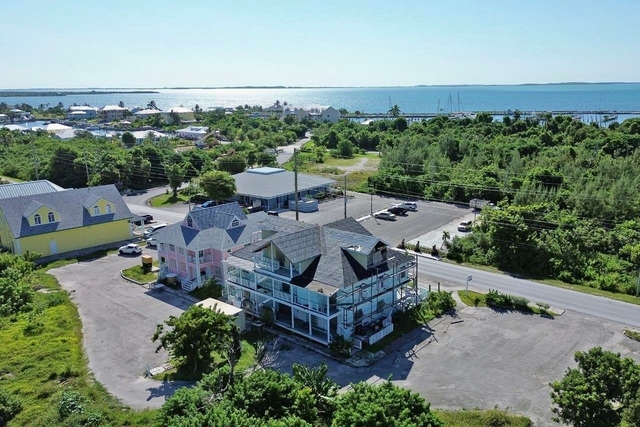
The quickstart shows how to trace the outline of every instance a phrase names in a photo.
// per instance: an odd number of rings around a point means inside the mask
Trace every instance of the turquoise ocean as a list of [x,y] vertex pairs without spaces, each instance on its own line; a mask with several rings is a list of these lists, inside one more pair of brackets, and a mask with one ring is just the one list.
[[[613,84],[565,84],[498,86],[438,86],[404,87],[330,88],[244,88],[222,89],[148,89],[159,92],[148,94],[120,93],[116,94],[90,94],[59,96],[0,97],[0,101],[9,104],[26,103],[36,107],[42,104],[57,105],[60,101],[67,107],[73,104],[99,106],[118,104],[121,100],[127,107],[144,107],[152,99],[160,109],[182,106],[192,108],[196,105],[204,109],[211,107],[234,107],[244,104],[270,106],[276,101],[287,102],[296,106],[319,105],[328,105],[349,110],[370,113],[379,113],[389,111],[389,105],[398,105],[403,113],[415,113],[499,111],[515,110],[540,112],[545,111],[603,111],[640,112],[640,83],[617,83]],[[48,91],[68,91],[88,89],[41,89]]]

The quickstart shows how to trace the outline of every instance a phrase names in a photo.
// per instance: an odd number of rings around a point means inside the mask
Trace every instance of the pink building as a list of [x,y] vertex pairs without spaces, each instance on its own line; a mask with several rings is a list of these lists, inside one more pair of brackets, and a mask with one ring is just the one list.
[[202,209],[194,209],[186,215],[183,221],[163,228],[155,236],[158,241],[158,258],[160,265],[160,278],[166,277],[168,273],[176,273],[184,290],[190,291],[203,285],[209,277],[214,277],[224,284],[223,262],[233,252],[261,239],[261,229],[278,229],[278,225],[272,222],[299,224],[294,221],[269,216],[263,211],[246,216],[238,202],[234,202]]

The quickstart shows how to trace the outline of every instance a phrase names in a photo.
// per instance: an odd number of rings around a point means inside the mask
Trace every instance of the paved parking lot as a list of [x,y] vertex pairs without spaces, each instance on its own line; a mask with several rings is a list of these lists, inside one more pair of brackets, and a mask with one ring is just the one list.
[[[537,426],[553,426],[549,382],[561,379],[568,366],[574,366],[573,357],[575,351],[584,351],[596,346],[640,359],[640,343],[622,336],[622,325],[570,312],[553,319],[513,312],[499,312],[486,308],[466,307],[458,312],[458,318],[445,317],[430,322],[430,327],[415,331],[373,367],[354,369],[328,359],[331,375],[342,387],[359,380],[374,383],[386,380],[391,374],[394,383],[419,393],[436,408],[444,409],[508,407],[531,418]],[[301,348],[295,347],[290,350],[280,352],[278,360],[282,370],[289,372],[292,363],[301,363],[315,366],[321,363],[323,357]],[[462,320],[462,323],[451,324],[452,320]]]
[[[404,200],[386,197],[375,196],[359,193],[348,193],[355,196],[347,198],[347,216],[351,216],[357,219],[363,219],[362,223],[371,233],[395,246],[404,238],[407,243],[412,239],[439,228],[472,212],[470,208],[436,202],[418,202],[418,212],[409,212],[404,216],[397,216],[396,222],[370,218],[370,211],[376,212],[385,209],[391,205],[400,203]],[[344,218],[344,198],[324,202],[319,205],[319,211],[312,213],[299,213],[300,221],[322,225],[331,222]],[[279,215],[288,218],[295,219],[295,212],[287,211]]]
[[[342,386],[359,381],[379,382],[392,375],[394,382],[418,392],[438,408],[509,407],[532,418],[537,425],[552,425],[548,383],[561,378],[566,368],[573,365],[573,353],[598,346],[640,359],[640,344],[622,336],[623,325],[567,311],[563,315],[553,319],[513,312],[500,312],[485,308],[466,307],[459,310],[455,319],[447,316],[430,322],[429,326],[414,331],[386,350],[390,353],[371,367],[355,369],[329,359],[330,374]],[[165,352],[155,353],[155,345],[150,339],[157,325],[172,315],[178,315],[191,304],[187,301],[168,293],[154,293],[120,278],[119,271],[140,262],[139,257],[110,256],[51,270],[66,290],[71,291],[83,323],[84,343],[90,367],[96,378],[113,394],[132,408],[159,407],[182,383],[164,383],[144,378],[143,373],[147,365],[154,367],[168,360]],[[281,351],[274,367],[290,373],[293,362],[317,366],[325,357],[292,344],[289,350]],[[452,320],[463,320],[452,325]]]
[[[191,303],[166,292],[150,292],[145,288],[126,281],[120,277],[119,271],[140,263],[140,257],[124,257],[110,255],[95,260],[69,265],[50,271],[59,281],[63,289],[72,292],[72,298],[78,307],[83,326],[84,345],[91,369],[96,379],[106,387],[108,391],[135,409],[158,408],[163,404],[166,396],[170,396],[182,383],[165,383],[144,378],[143,374],[148,364],[152,368],[165,363],[169,355],[164,351],[155,354],[156,344],[150,340],[157,326],[171,315],[179,316]],[[146,248],[144,253],[152,253]]]

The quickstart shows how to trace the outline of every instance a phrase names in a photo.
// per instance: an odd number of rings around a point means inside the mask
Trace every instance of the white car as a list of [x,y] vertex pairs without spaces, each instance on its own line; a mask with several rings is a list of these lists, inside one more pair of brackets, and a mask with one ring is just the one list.
[[414,202],[405,202],[395,205],[396,206],[404,209],[410,211],[417,211],[417,204]]
[[138,255],[136,254],[141,254],[143,250],[139,245],[135,244],[128,244],[119,248],[118,252],[120,255],[129,254],[133,254]]
[[464,232],[471,231],[472,227],[472,221],[464,221],[460,223],[458,227],[458,231]]
[[153,247],[157,247],[158,243],[158,242],[157,238],[153,237],[146,239],[146,245],[149,246]]
[[380,219],[388,220],[391,221],[395,221],[396,219],[396,215],[387,211],[381,211],[383,212],[378,212],[374,214],[374,217]]

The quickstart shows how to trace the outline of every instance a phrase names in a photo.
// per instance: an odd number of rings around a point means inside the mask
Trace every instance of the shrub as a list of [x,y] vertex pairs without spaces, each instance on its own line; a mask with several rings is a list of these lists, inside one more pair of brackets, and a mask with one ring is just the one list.
[[430,292],[428,296],[428,301],[430,309],[436,313],[442,314],[456,307],[456,303],[452,296],[452,292],[441,291],[439,292]]
[[511,296],[511,300],[514,307],[519,308],[523,308],[528,307],[529,301],[528,299],[521,297]]
[[337,335],[329,344],[329,349],[334,353],[342,357],[349,357],[351,353],[351,349],[353,344],[352,340],[346,340],[342,335]]
[[203,285],[203,286],[192,291],[192,295],[202,300],[209,298],[213,298],[216,299],[222,296],[223,290],[222,286],[218,282],[215,278],[209,278]]
[[85,410],[84,406],[85,398],[79,392],[75,391],[64,391],[58,407],[58,413],[60,418],[63,419],[73,415],[83,414]]
[[6,391],[0,388],[0,426],[4,426],[19,413],[22,409],[22,403],[15,397],[10,394]]

